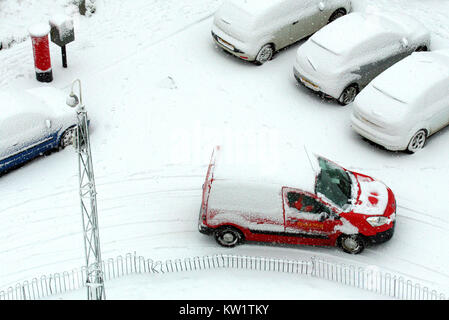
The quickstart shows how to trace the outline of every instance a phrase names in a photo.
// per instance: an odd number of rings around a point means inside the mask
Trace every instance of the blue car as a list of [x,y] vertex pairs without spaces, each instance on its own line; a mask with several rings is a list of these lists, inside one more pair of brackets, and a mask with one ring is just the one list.
[[52,87],[42,87],[40,88],[30,89],[23,91],[10,90],[0,92],[0,174],[4,173],[22,164],[47,152],[64,148],[72,143],[73,137],[77,122],[76,113],[65,104],[66,97],[64,93],[57,89]]

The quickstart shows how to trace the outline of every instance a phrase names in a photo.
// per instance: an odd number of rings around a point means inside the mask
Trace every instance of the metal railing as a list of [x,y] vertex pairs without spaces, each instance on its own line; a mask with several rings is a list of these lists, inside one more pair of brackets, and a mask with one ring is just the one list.
[[[408,300],[447,300],[445,295],[404,277],[381,271],[326,261],[322,259],[312,258],[308,260],[291,260],[249,256],[219,254],[217,255],[163,261],[155,261],[129,253],[123,256],[102,261],[105,281],[133,274],[159,274],[219,269],[238,269],[296,274],[333,281],[345,285],[369,291],[381,295],[392,298]],[[0,292],[0,300],[35,300],[49,297],[53,295],[62,294],[85,287],[86,277],[86,267],[68,272],[55,273],[19,283]]]

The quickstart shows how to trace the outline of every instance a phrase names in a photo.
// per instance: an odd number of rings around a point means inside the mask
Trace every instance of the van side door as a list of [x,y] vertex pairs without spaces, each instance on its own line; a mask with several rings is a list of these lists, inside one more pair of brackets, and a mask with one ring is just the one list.
[[296,189],[288,188],[284,188],[283,192],[283,196],[285,215],[285,233],[287,234],[298,235],[305,238],[312,238],[327,239],[330,235],[334,233],[335,226],[342,224],[339,219],[335,219],[331,208],[330,208],[313,195]]

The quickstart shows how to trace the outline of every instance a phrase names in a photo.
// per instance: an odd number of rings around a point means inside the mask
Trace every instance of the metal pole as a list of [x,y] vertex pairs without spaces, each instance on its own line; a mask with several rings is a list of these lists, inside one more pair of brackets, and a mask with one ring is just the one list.
[[101,256],[97,209],[96,192],[88,126],[88,121],[87,112],[82,101],[81,85],[80,80],[76,79],[72,84],[72,95],[74,83],[78,82],[80,94],[80,102],[77,108],[77,112],[78,124],[75,139],[75,146],[78,154],[79,174],[79,186],[80,202],[83,226],[87,279],[86,277],[87,296],[88,300],[101,300],[105,299],[104,281]]
[[64,45],[62,46],[61,46],[62,62],[63,67],[66,68],[67,68],[67,61],[66,46]]

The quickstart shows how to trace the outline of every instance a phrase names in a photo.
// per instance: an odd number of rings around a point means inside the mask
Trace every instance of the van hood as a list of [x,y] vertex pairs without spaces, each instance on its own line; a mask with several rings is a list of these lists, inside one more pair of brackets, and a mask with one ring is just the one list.
[[353,205],[353,212],[366,215],[384,215],[386,209],[388,204],[388,197],[389,199],[388,190],[386,185],[370,177],[353,173],[360,187],[359,196]]

